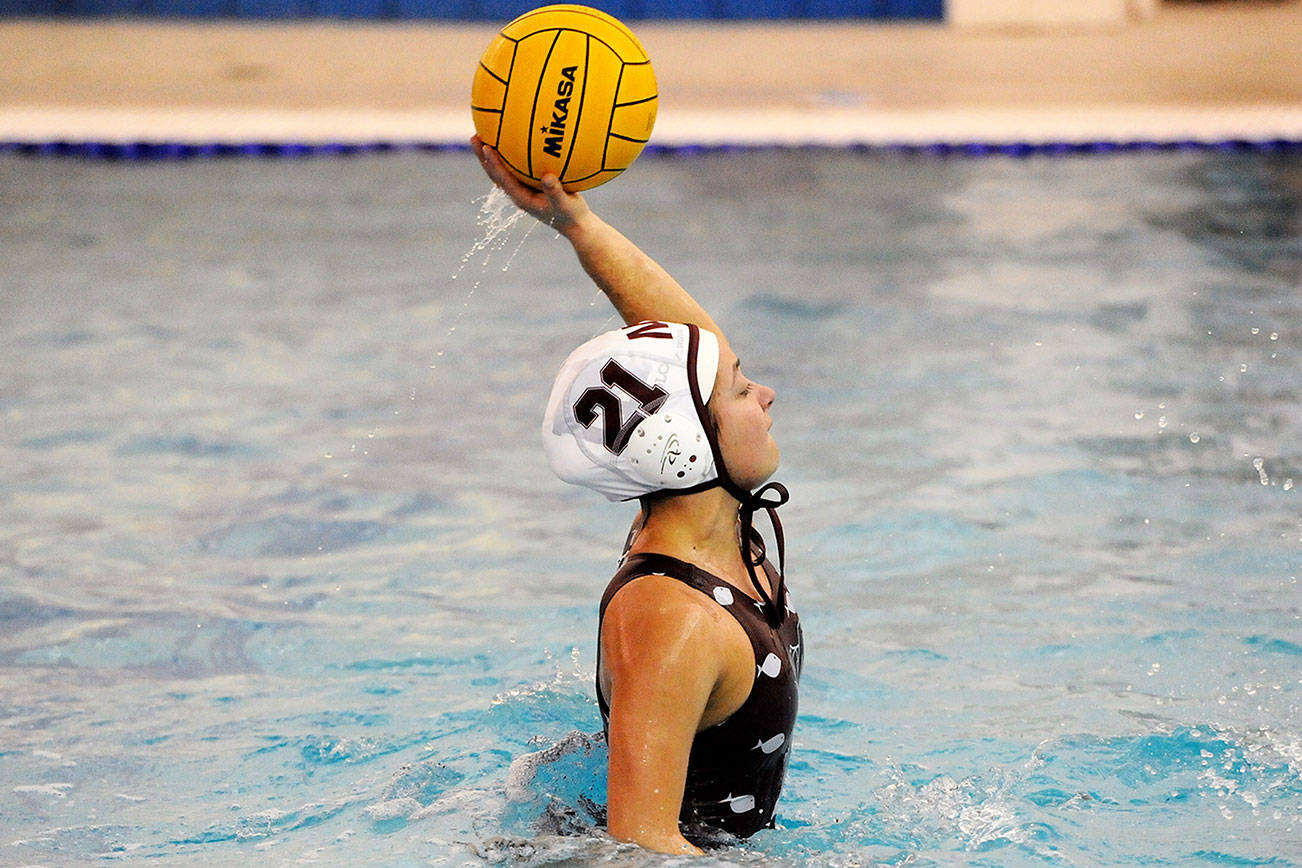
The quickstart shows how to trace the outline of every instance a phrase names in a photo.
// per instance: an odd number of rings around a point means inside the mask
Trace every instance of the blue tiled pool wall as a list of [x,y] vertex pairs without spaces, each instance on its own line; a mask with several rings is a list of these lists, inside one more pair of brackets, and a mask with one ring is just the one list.
[[[274,19],[307,18],[384,19],[506,20],[542,4],[545,0],[0,0],[0,16],[85,17],[127,15],[169,17]],[[625,19],[816,19],[843,18],[940,20],[943,16],[943,0],[590,0],[586,3]]]

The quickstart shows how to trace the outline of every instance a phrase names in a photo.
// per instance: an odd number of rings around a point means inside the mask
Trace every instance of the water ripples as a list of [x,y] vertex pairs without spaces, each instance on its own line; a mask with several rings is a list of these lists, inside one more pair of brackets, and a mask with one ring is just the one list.
[[[0,397],[0,673],[0,862],[65,864],[154,859],[170,864],[667,865],[669,861],[611,841],[600,829],[606,755],[593,693],[596,602],[631,514],[553,481],[537,448],[537,421],[553,368],[580,338],[611,325],[565,248],[546,232],[515,232],[500,197],[485,200],[478,246],[473,209],[485,182],[456,156],[403,154],[343,161],[207,162],[141,167],[7,159],[27,187],[0,247],[20,267],[0,273],[0,366],[9,374]],[[831,153],[765,152],[649,160],[637,175],[603,189],[603,209],[709,297],[755,377],[778,388],[774,430],[783,446],[793,598],[807,625],[809,657],[781,827],[698,861],[704,866],[1282,865],[1302,852],[1302,774],[1297,587],[1299,563],[1298,246],[1284,229],[1302,198],[1294,156],[1177,154],[976,163]],[[689,217],[651,222],[647,208]]]

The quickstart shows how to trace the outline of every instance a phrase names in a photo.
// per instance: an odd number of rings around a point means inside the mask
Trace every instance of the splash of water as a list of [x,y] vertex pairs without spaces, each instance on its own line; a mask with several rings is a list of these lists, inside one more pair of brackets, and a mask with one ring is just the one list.
[[604,743],[604,733],[599,731],[590,734],[577,731],[572,731],[550,746],[538,751],[517,756],[511,763],[508,769],[505,790],[508,801],[515,802],[527,801],[537,796],[530,788],[541,768],[555,763],[570,754],[590,755]]
[[[483,273],[495,254],[505,249],[510,240],[512,230],[526,214],[512,203],[507,194],[495,186],[489,193],[477,200],[480,205],[475,224],[483,230],[483,237],[476,241],[461,259],[458,267],[451,278],[455,280],[460,276],[475,257],[482,254],[480,275],[472,287],[471,292],[481,284]],[[532,221],[501,268],[505,272],[536,224]]]
[[[449,340],[456,330],[495,255],[501,253],[510,242],[514,228],[527,213],[518,208],[500,188],[494,187],[489,193],[478,199],[479,208],[476,218],[476,224],[484,233],[461,258],[458,266],[451,276],[451,280],[457,280],[466,270],[472,261],[479,257],[478,273],[462,301],[445,335]],[[506,272],[537,224],[531,221],[501,266],[502,271]],[[445,350],[438,350],[435,359],[445,356]],[[431,370],[437,368],[437,361],[428,365]]]
[[[457,281],[476,257],[480,256],[478,273],[449,324],[442,342],[445,348],[456,332],[494,256],[504,250],[511,241],[513,229],[527,213],[520,210],[500,188],[494,187],[490,192],[476,200],[479,206],[475,221],[483,234],[461,258],[450,279]],[[505,272],[533,230],[535,223],[531,220],[501,268]],[[439,349],[428,366],[429,370],[436,370],[439,360],[446,355],[446,349]],[[369,456],[369,450],[359,450],[357,443],[353,443],[348,450],[350,455]],[[417,388],[413,387],[408,390],[408,401],[413,404],[418,400]],[[334,451],[328,450],[322,453],[323,459],[333,459]],[[367,433],[367,439],[376,439],[375,430]],[[394,416],[402,416],[402,410],[395,408],[392,412]],[[341,478],[348,478],[349,473],[341,473]]]

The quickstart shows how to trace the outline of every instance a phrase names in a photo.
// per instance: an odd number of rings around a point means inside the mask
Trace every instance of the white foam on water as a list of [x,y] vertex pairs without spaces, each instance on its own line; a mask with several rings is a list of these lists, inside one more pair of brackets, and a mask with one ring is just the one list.
[[53,782],[45,784],[19,785],[12,788],[12,792],[19,794],[44,795],[62,799],[67,797],[68,791],[75,786],[70,782]]
[[542,750],[517,756],[511,763],[508,769],[506,783],[506,793],[508,801],[517,802],[530,800],[533,796],[529,788],[540,768],[554,762],[571,753],[582,752],[589,754],[604,742],[604,735],[599,732],[590,734],[574,731],[564,736],[554,744]]
[[380,822],[411,817],[424,807],[413,797],[401,797],[377,803],[367,806],[364,810],[365,815],[373,821]]

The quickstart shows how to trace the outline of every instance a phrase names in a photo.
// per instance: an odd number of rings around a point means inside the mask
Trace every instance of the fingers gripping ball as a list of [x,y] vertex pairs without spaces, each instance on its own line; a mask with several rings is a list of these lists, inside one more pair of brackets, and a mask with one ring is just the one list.
[[658,91],[651,63],[641,44],[624,24],[604,12],[583,6],[566,4],[541,7],[518,17],[505,26],[483,54],[472,83],[471,104],[476,132],[483,141],[496,148],[509,170],[526,184],[539,189],[544,173],[554,173],[569,192],[588,189],[615,178],[635,160],[648,140],[656,117]]

